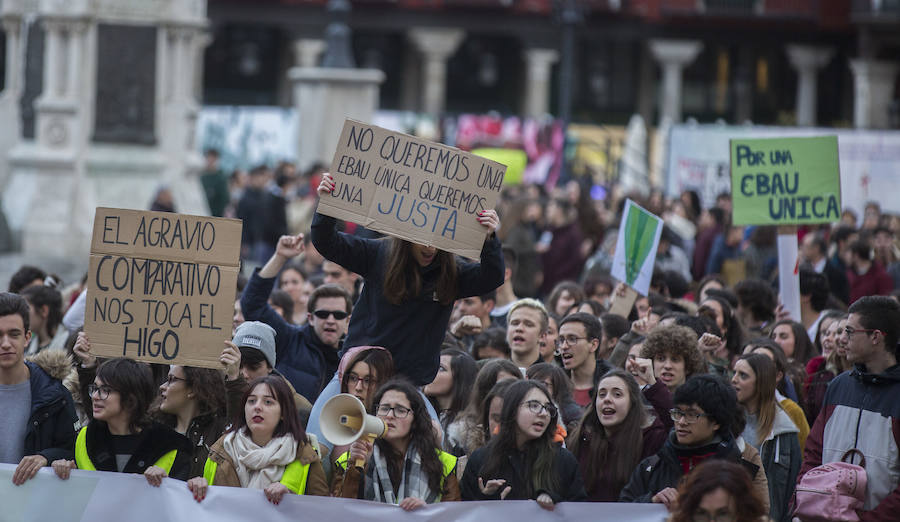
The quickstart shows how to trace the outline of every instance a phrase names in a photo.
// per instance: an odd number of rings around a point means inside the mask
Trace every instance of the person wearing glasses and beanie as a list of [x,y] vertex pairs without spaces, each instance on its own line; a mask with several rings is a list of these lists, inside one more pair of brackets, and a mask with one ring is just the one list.
[[487,445],[475,451],[469,458],[460,486],[463,500],[536,500],[541,507],[551,510],[561,501],[585,501],[586,494],[576,458],[567,450],[554,442],[558,413],[545,386],[537,381],[525,380],[510,384],[503,395],[499,433],[491,438]]
[[738,402],[734,388],[717,375],[702,374],[691,377],[675,391],[673,399],[675,407],[669,412],[675,427],[657,454],[647,458],[639,463],[620,495],[620,502],[662,503],[671,511],[676,507],[678,496],[677,488],[681,479],[702,462],[712,459],[722,459],[744,465],[752,478],[760,467],[742,459],[742,454],[732,434]]
[[72,469],[144,474],[149,484],[158,487],[165,476],[183,480],[188,479],[191,467],[191,443],[185,436],[160,423],[150,420],[149,411],[157,391],[149,365],[125,358],[115,358],[104,361],[99,367],[93,382],[88,388],[92,404],[92,420],[77,434],[74,460],[58,459],[51,464],[59,479],[67,480]]
[[375,413],[386,424],[386,433],[372,443],[362,438],[353,443],[335,462],[332,484],[332,496],[362,499],[397,505],[409,512],[430,503],[461,500],[456,472],[457,458],[440,450],[440,444],[421,394],[409,383],[399,378],[385,383],[376,393],[373,399]]

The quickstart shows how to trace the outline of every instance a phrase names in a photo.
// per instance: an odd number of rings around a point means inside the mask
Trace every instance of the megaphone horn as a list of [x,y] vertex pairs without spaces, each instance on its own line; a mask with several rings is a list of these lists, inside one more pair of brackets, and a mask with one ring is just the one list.
[[[323,436],[334,445],[348,445],[363,437],[370,441],[382,436],[386,430],[384,423],[377,417],[368,414],[363,403],[356,397],[350,394],[339,394],[326,401],[320,415],[320,426]],[[356,461],[356,466],[364,466],[364,462]]]

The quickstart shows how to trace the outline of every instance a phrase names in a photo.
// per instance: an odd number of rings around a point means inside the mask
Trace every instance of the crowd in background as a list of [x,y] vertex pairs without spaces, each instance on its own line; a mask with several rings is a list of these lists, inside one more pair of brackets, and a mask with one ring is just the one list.
[[[221,371],[96,358],[83,328],[85,281],[68,285],[37,267],[22,266],[0,298],[0,461],[19,465],[13,480],[19,485],[47,465],[63,480],[73,468],[144,474],[153,486],[167,476],[183,480],[200,503],[211,485],[257,488],[276,504],[287,494],[324,495],[391,503],[408,510],[439,501],[531,499],[548,509],[567,501],[664,503],[674,520],[787,520],[804,507],[796,488],[810,469],[841,459],[852,448],[865,455],[869,484],[857,513],[864,520],[893,520],[900,511],[900,412],[894,398],[900,390],[896,353],[900,328],[900,251],[897,244],[900,220],[870,202],[861,217],[846,209],[839,224],[799,227],[801,310],[793,317],[779,304],[776,228],[732,225],[730,195],[723,194],[707,209],[693,191],[671,199],[654,190],[646,198],[607,186],[603,199],[589,182],[574,180],[553,189],[532,185],[506,186],[495,209],[483,209],[476,218],[486,235],[479,263],[461,259],[446,252],[392,238],[315,213],[316,198],[333,190],[333,180],[319,167],[299,175],[290,163],[224,176],[211,150],[203,179],[212,215],[242,218],[241,259],[254,270],[236,288],[233,335],[222,342]],[[608,311],[627,294],[609,275],[626,195],[665,220],[649,294],[638,297],[626,315]],[[383,437],[336,447],[321,434],[322,403],[338,393],[350,393],[387,426]]]

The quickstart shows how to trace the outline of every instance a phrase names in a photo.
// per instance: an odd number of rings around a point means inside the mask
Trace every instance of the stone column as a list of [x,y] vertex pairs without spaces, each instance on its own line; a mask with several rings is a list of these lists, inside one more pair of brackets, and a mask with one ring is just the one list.
[[3,96],[11,96],[17,98],[21,88],[20,73],[21,66],[20,59],[22,51],[20,41],[21,18],[17,16],[8,16],[3,18],[2,25],[6,39],[5,74]]
[[655,39],[650,41],[650,49],[654,57],[661,65],[663,73],[661,100],[660,121],[667,117],[674,123],[680,122],[682,117],[682,74],[684,67],[693,61],[702,49],[702,42],[694,40],[677,40]]
[[294,94],[294,103],[300,121],[297,152],[297,167],[302,171],[318,161],[330,166],[346,117],[369,123],[378,107],[380,85],[384,80],[384,73],[376,69],[331,68],[313,67],[297,67],[289,70],[288,75],[293,84]]
[[892,100],[896,76],[900,67],[900,63],[870,59],[856,59],[849,62],[854,79],[854,127],[861,128],[886,129],[889,125],[889,116],[887,108]]
[[460,29],[426,28],[415,28],[408,31],[408,36],[423,57],[422,78],[422,86],[424,90],[421,110],[436,118],[444,111],[446,102],[446,63],[450,56],[454,53],[465,37],[465,31]]
[[552,65],[559,60],[559,54],[556,50],[550,49],[531,48],[523,50],[523,54],[526,64],[526,80],[522,112],[524,116],[537,118],[549,113],[549,101],[552,78]]
[[322,54],[325,50],[326,44],[324,40],[318,39],[308,39],[304,38],[295,40],[292,45],[295,59],[295,66],[300,67],[318,67]]
[[797,70],[798,75],[796,105],[796,118],[798,126],[815,126],[817,109],[817,72],[828,63],[833,55],[833,49],[829,47],[823,47],[794,44],[790,44],[785,48],[791,65]]
[[74,141],[80,136],[79,95],[79,82],[82,72],[79,68],[84,52],[83,40],[85,31],[85,24],[78,19],[58,18],[45,18],[43,21],[47,42],[44,66],[44,83],[42,95],[35,102],[37,123],[36,128],[36,138],[39,145],[53,149],[71,149],[76,145]]

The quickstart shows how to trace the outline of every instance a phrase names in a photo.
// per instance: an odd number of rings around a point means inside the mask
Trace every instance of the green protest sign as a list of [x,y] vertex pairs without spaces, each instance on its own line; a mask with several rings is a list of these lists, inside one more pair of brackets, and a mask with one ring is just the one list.
[[791,225],[828,223],[840,220],[841,206],[840,174],[838,159],[837,136],[760,139],[730,139],[731,172],[733,207],[733,223],[740,225]]
[[643,295],[648,294],[656,256],[656,252],[663,228],[662,220],[628,199],[624,208],[617,238],[616,248],[611,271],[612,276],[633,288]]

